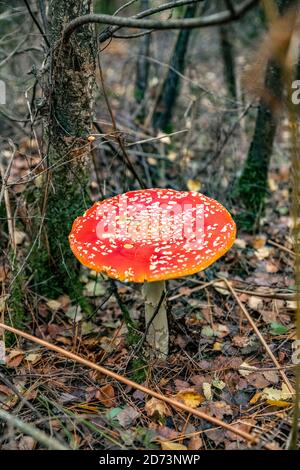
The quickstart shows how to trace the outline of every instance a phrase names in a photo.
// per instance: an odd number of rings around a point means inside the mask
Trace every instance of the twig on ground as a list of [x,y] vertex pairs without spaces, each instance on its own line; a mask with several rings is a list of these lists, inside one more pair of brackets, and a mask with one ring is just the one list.
[[237,428],[230,424],[219,419],[209,415],[198,409],[191,408],[183,403],[148,388],[114,372],[90,361],[78,355],[59,347],[44,340],[33,336],[20,330],[4,324],[0,322],[0,328],[9,331],[26,339],[41,345],[46,348],[64,356],[71,360],[82,364],[101,373],[144,393],[167,403],[176,409],[180,409],[191,414],[234,433],[252,444],[262,444],[266,449],[273,450],[272,444],[268,443],[263,443],[256,437],[247,432]]
[[245,307],[240,300],[234,289],[230,283],[229,283],[225,277],[223,280],[227,286],[240,308],[242,312],[252,327],[264,348],[269,356],[272,360],[275,365],[278,369],[279,373],[281,376],[288,389],[291,393],[294,393],[294,389],[286,375],[284,371],[280,368],[280,364],[276,358],[260,332],[255,323],[248,312]]
[[[279,300],[292,301],[296,299],[295,294],[291,293],[271,293],[255,291],[251,291],[235,288],[235,291],[239,293],[262,298]],[[196,287],[190,289],[189,294],[200,291],[213,284],[219,282],[221,278],[216,278],[211,281],[204,283]],[[169,298],[169,300],[174,300],[182,297],[186,295],[185,293],[179,293]],[[224,286],[224,290],[226,290],[226,286]],[[199,283],[202,281],[197,281]],[[239,280],[235,282],[240,282]]]
[[268,240],[267,243],[274,246],[287,253],[293,256],[294,258],[295,254],[292,250],[291,250],[286,247],[271,240]]

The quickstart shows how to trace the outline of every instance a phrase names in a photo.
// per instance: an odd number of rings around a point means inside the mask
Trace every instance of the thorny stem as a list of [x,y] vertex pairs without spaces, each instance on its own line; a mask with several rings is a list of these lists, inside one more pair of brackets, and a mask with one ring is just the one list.
[[145,300],[145,321],[147,333],[146,338],[149,348],[149,355],[156,358],[165,360],[168,354],[169,348],[169,336],[168,323],[165,300],[164,301],[165,293],[165,281],[158,281],[154,282],[145,282],[143,288],[143,293]]

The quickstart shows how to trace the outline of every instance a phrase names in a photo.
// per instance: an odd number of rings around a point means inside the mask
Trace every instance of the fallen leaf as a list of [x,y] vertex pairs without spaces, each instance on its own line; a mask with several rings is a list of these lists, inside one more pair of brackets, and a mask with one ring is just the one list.
[[254,395],[249,402],[252,405],[256,404],[261,397],[262,397],[262,393],[260,392],[255,393]]
[[96,391],[95,397],[100,403],[109,408],[115,405],[115,394],[114,389],[111,384],[107,384],[102,387]]
[[[250,433],[253,426],[254,424],[255,426],[255,420],[254,420],[248,419],[250,420],[243,420],[243,422],[240,422],[234,423],[230,426],[235,429],[249,433]],[[238,441],[242,440],[246,440],[244,438],[230,431],[226,431],[226,436],[230,439],[234,441],[238,440]]]
[[[240,369],[237,371],[244,377],[246,377],[252,373],[253,373],[253,371],[257,370],[257,368],[253,366],[250,366],[246,361],[239,365]],[[246,369],[243,369],[244,368]],[[248,369],[250,370],[247,370]]]
[[221,351],[222,349],[222,343],[218,342],[215,342],[213,345],[213,350],[216,351]]
[[157,135],[157,139],[158,137],[159,141],[165,144],[171,144],[171,142],[170,137],[166,134],[162,132],[159,132]]
[[134,408],[130,406],[125,406],[123,410],[118,413],[116,417],[122,427],[126,428],[132,425],[140,415],[140,413]]
[[84,292],[85,295],[91,297],[99,297],[105,294],[106,290],[104,286],[101,282],[93,280],[91,280],[85,285]]
[[155,425],[157,426],[156,431],[159,437],[161,437],[165,440],[170,440],[177,439],[179,434],[175,429],[170,428],[166,426],[159,425]]
[[226,384],[224,381],[218,379],[214,379],[212,382],[212,385],[216,388],[220,390],[223,390],[225,388]]
[[178,392],[175,397],[186,405],[192,408],[196,408],[197,407],[204,401],[204,397],[198,393],[194,391],[194,389],[190,388],[192,389],[183,390]]
[[162,450],[188,450],[188,448],[184,445],[177,443],[169,441],[160,441],[161,446]]
[[271,249],[271,248],[264,246],[264,247],[257,249],[255,252],[256,257],[261,261],[269,257]]
[[65,294],[60,296],[59,296],[57,300],[58,301],[60,302],[61,307],[64,311],[68,311],[67,310],[71,303],[71,300],[69,296]]
[[270,382],[274,384],[278,383],[279,378],[277,372],[275,371],[264,371],[263,374],[266,379]]
[[278,266],[273,263],[269,261],[266,264],[266,271],[269,273],[277,273],[279,269],[278,270]]
[[145,410],[147,414],[147,416],[153,416],[156,414],[160,416],[161,417],[167,416],[171,416],[171,412],[169,408],[165,402],[156,398],[152,397],[149,401],[148,400],[145,406]]
[[215,335],[215,333],[211,327],[207,325],[205,326],[201,329],[201,334],[202,336],[211,337]]
[[226,287],[226,283],[225,285],[224,281],[218,281],[214,283],[213,286],[216,291],[222,295],[228,295],[229,293],[228,289]]
[[232,341],[233,345],[239,348],[243,348],[249,345],[249,338],[246,336],[245,336],[236,335],[232,337]]
[[195,436],[191,438],[188,445],[188,450],[199,450],[203,445],[203,443],[202,439],[198,436]]
[[268,405],[275,406],[281,408],[291,407],[291,403],[286,401],[280,400],[273,400],[269,399],[265,401]]
[[0,267],[0,282],[3,282],[7,280],[9,272],[9,266],[1,264]]
[[255,372],[250,374],[246,377],[247,382],[251,385],[257,389],[261,389],[267,386],[269,383],[263,375],[263,374],[259,372]]
[[11,396],[13,393],[13,391],[8,387],[6,385],[0,384],[0,393],[3,394],[7,396]]
[[196,180],[190,179],[187,182],[187,188],[191,191],[197,192],[200,191],[201,187],[201,182]]
[[264,309],[259,313],[261,313],[263,321],[266,323],[269,323],[276,322],[277,318],[277,312],[274,310],[264,310]]
[[285,383],[282,383],[282,399],[284,400],[288,400],[293,398],[293,393],[291,393],[289,389]]
[[273,178],[269,177],[268,180],[268,186],[270,191],[273,192],[278,190],[278,185],[277,183]]
[[259,297],[255,296],[250,296],[247,302],[250,308],[256,311],[260,311],[259,310],[263,305],[263,299]]
[[288,332],[288,328],[286,326],[276,322],[272,322],[270,325],[270,333],[275,336],[284,334]]
[[176,391],[179,391],[188,389],[190,386],[189,382],[183,380],[177,379],[175,379],[174,382],[175,387]]
[[24,357],[24,352],[19,350],[12,350],[9,354],[6,359],[6,362],[7,366],[12,367],[18,367],[21,363]]
[[217,324],[215,325],[216,329],[216,334],[219,338],[223,338],[229,334],[230,332],[228,326],[221,324]]
[[296,310],[297,308],[297,302],[295,301],[288,301],[286,302],[287,306],[287,309],[292,310]]
[[231,406],[225,402],[221,400],[219,401],[212,401],[208,402],[207,407],[207,409],[208,413],[220,419],[223,419],[225,415],[226,416],[232,416],[233,412]]
[[73,305],[75,306],[70,306],[67,311],[66,314],[67,317],[76,322],[78,322],[82,320],[83,319],[83,315],[81,309],[82,308],[78,305]]
[[238,248],[245,249],[247,244],[246,245],[246,241],[242,239],[237,238],[234,243],[234,246],[235,244]]
[[148,165],[157,166],[158,162],[156,161],[158,160],[152,157],[148,157],[147,160],[147,162],[150,164]]
[[57,300],[48,300],[46,303],[49,308],[54,312],[58,311],[61,307],[61,303]]
[[287,400],[292,399],[293,396],[291,392],[290,392],[285,384],[282,384],[282,388],[281,389],[277,389],[272,387],[267,387],[263,389],[263,398],[267,400],[275,401],[279,401],[283,400],[283,401]]
[[35,364],[40,360],[42,355],[40,354],[42,353],[28,353],[30,354],[26,355],[25,360],[33,364]]
[[266,237],[262,235],[258,236],[257,236],[253,239],[252,244],[253,248],[255,248],[257,250],[264,247],[266,242]]
[[37,442],[36,440],[29,436],[22,436],[19,441],[18,444],[18,449],[21,450],[31,450],[35,449]]
[[211,384],[207,382],[204,382],[202,386],[203,388],[204,397],[208,400],[212,400],[213,397],[212,396]]

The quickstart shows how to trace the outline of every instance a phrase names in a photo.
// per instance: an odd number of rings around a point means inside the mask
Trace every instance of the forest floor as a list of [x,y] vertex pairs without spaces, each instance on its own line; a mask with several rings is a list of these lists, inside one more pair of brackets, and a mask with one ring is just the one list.
[[[240,233],[232,249],[220,261],[204,272],[167,283],[170,326],[170,355],[165,362],[142,362],[143,347],[136,354],[135,347],[126,345],[126,330],[120,307],[125,306],[136,323],[141,339],[144,331],[142,298],[140,285],[117,283],[120,299],[116,299],[109,281],[83,267],[81,272],[84,294],[93,307],[93,314],[87,315],[66,294],[55,298],[44,298],[31,291],[29,281],[24,292],[29,317],[24,329],[31,334],[64,348],[159,392],[166,397],[171,397],[239,429],[258,436],[260,449],[266,441],[282,449],[286,446],[291,426],[292,396],[289,387],[293,383],[292,346],[295,339],[293,287],[293,254],[289,237],[290,217],[288,211],[289,189],[289,169],[284,158],[284,140],[281,133],[269,177],[269,195],[266,212],[259,233],[255,235]],[[12,346],[7,347],[5,367],[0,361],[0,402],[3,407],[73,449],[243,449],[249,447],[249,443],[231,431],[213,425],[204,419],[173,409],[162,400],[158,400],[58,354],[17,336]],[[208,120],[207,116],[202,122],[194,120],[189,124],[189,138],[157,142],[155,149],[147,149],[146,158],[151,170],[148,178],[157,173],[166,186],[181,186],[178,168],[186,160],[185,183],[191,188],[198,184],[213,197],[220,191],[217,180],[212,187],[211,175],[220,161],[200,170],[194,157],[198,155],[198,141],[195,137]],[[29,172],[40,161],[33,142],[20,137],[10,174],[13,181]],[[1,449],[34,449],[40,445],[36,438],[21,431],[10,430],[0,438]],[[108,179],[111,174],[116,175],[108,190],[123,193],[123,177],[119,162],[114,158],[110,166],[102,170],[101,181]],[[0,280],[3,284],[0,311],[2,315],[11,279],[9,269],[4,258],[0,267]],[[228,159],[232,152],[237,162],[240,157],[237,148],[247,149],[247,138],[241,143],[234,139],[220,165],[235,166]],[[28,244],[26,231],[17,228],[15,235],[19,258]],[[99,197],[96,178],[90,186],[95,198]],[[110,81],[116,95],[123,94],[114,83],[115,74]],[[112,105],[116,109],[125,103],[112,97]],[[133,138],[150,137],[143,130]],[[20,184],[15,189],[20,195],[26,186]],[[201,141],[204,164],[207,155]],[[209,106],[207,98],[203,97],[202,106]],[[7,156],[8,162],[12,151],[8,145]],[[277,363],[272,359],[270,353],[276,355]],[[208,65],[207,82],[211,81]],[[116,50],[115,63],[121,50]],[[222,145],[222,134],[217,145]],[[181,156],[174,164],[176,154]],[[128,139],[133,137],[128,130]]]

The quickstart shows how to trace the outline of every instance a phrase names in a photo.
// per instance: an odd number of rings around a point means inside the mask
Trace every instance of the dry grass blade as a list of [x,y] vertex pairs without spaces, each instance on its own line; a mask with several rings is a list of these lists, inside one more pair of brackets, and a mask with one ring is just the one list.
[[174,408],[180,409],[191,414],[229,431],[241,437],[252,444],[261,445],[267,449],[274,450],[273,444],[265,443],[261,443],[258,438],[221,420],[211,416],[199,410],[190,407],[180,402],[148,388],[101,366],[71,352],[63,349],[55,345],[10,326],[0,323],[0,329],[9,331],[26,339],[41,345],[74,361],[82,364],[101,373],[142,392],[165,402],[172,406]]

